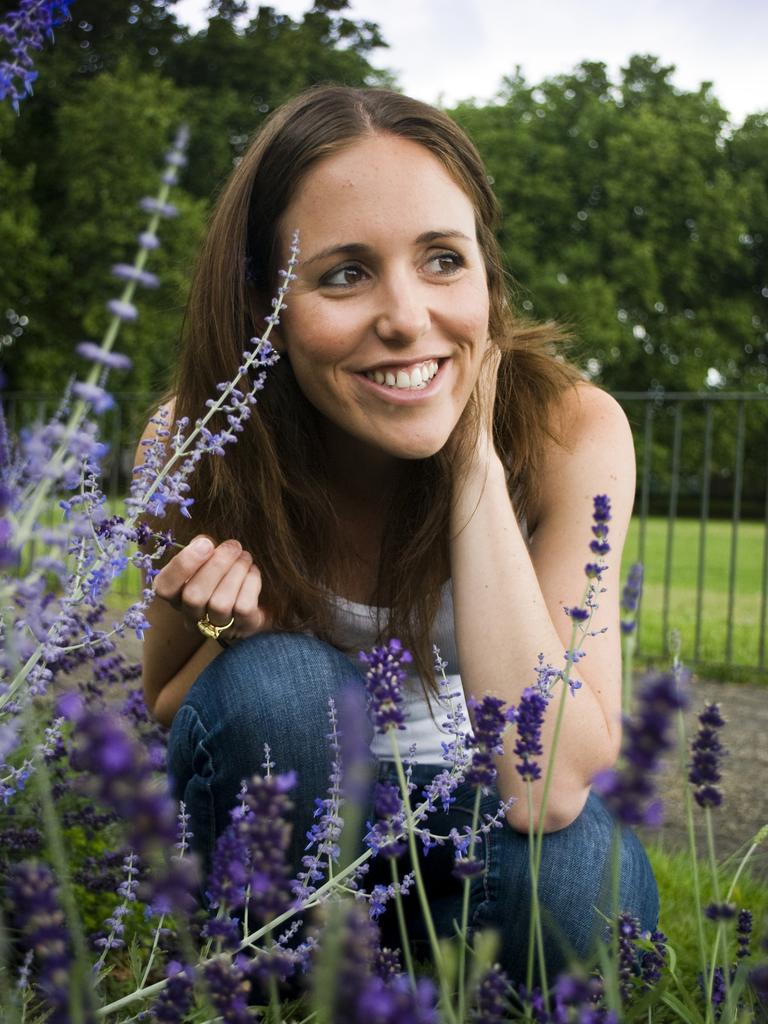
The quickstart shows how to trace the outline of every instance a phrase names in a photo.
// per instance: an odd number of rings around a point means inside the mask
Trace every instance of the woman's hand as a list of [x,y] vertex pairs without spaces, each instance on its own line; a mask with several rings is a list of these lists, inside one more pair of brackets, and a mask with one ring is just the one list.
[[183,614],[192,629],[207,616],[209,624],[221,627],[235,620],[221,635],[227,640],[242,639],[270,627],[269,615],[258,605],[262,584],[260,571],[253,563],[252,556],[235,540],[227,540],[217,545],[206,535],[198,535],[167,563],[154,580],[154,589],[157,595]]
[[[474,492],[473,484],[483,487],[491,463],[496,456],[493,440],[493,416],[496,397],[497,380],[501,356],[498,346],[489,341],[481,366],[473,397],[478,418],[477,433],[472,435],[471,444],[465,428],[465,424],[461,423],[449,442],[449,453],[452,458],[454,470],[454,488],[458,492],[469,490]],[[476,410],[467,410],[467,415],[474,414]]]

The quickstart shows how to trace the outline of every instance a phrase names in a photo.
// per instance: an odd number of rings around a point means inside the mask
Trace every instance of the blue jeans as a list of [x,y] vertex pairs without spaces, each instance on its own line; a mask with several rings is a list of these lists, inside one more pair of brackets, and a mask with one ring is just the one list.
[[[328,697],[338,698],[349,683],[362,686],[362,678],[345,654],[318,640],[301,634],[263,633],[237,644],[217,657],[196,680],[174,720],[169,741],[169,769],[175,796],[186,803],[194,836],[192,843],[207,866],[217,836],[225,829],[242,780],[263,769],[265,741],[269,746],[275,772],[298,771],[290,858],[295,872],[299,869],[317,798],[326,795],[331,759],[328,743]],[[599,797],[591,794],[583,811],[569,827],[545,836],[539,886],[549,977],[566,968],[571,957],[588,958],[604,925],[596,907],[608,911],[608,880],[614,822]],[[495,929],[500,936],[498,960],[514,979],[524,980],[527,958],[530,905],[528,837],[505,824],[482,837],[484,870],[471,882],[470,923],[472,930]],[[638,917],[644,930],[655,928],[658,916],[658,891],[646,854],[634,833],[625,829],[621,834],[620,907]],[[453,921],[460,921],[463,884],[452,876],[453,846],[449,843],[420,855],[432,912],[439,935],[454,935]],[[442,836],[471,822],[474,788],[461,784],[449,812],[435,811],[426,822],[431,831]],[[409,933],[416,953],[426,952],[426,934],[414,891],[405,900]],[[381,919],[384,945],[399,945],[394,909],[388,909]],[[366,885],[391,882],[390,865],[375,857]],[[442,766],[416,765],[412,774],[419,791]],[[495,813],[500,800],[495,788],[482,798],[481,813]],[[376,778],[396,780],[393,763],[381,761],[376,768]],[[401,875],[409,868],[407,855],[399,868]]]

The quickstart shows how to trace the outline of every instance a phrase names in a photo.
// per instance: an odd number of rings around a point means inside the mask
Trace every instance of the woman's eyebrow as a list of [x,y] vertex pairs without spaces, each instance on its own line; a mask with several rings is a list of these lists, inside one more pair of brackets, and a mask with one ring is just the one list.
[[[368,254],[372,251],[372,247],[364,243],[356,242],[350,242],[326,247],[302,262],[306,266],[329,257],[341,255],[352,256],[363,256]],[[473,241],[465,233],[456,229],[446,228],[424,232],[415,239],[416,244],[424,244],[439,240],[458,239],[466,241]]]

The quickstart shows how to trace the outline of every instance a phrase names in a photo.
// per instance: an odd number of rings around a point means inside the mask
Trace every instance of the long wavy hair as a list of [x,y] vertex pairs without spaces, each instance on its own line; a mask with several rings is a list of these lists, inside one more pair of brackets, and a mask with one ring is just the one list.
[[[370,135],[390,135],[412,140],[435,155],[472,202],[490,297],[489,334],[501,352],[493,425],[495,444],[507,467],[510,493],[518,516],[533,525],[542,457],[547,440],[561,441],[553,412],[563,391],[578,379],[578,372],[556,352],[563,337],[556,325],[523,323],[513,314],[496,234],[500,212],[480,156],[469,138],[446,114],[423,103],[388,90],[320,86],[308,90],[275,111],[257,135],[220,193],[195,270],[184,322],[181,354],[171,389],[176,415],[197,419],[219,382],[234,378],[246,340],[261,333],[278,280],[279,222],[310,169],[323,159]],[[192,524],[177,516],[173,525],[180,540],[203,530],[218,540],[235,537],[251,553],[263,576],[262,600],[277,629],[312,632],[334,644],[332,593],[354,565],[327,485],[326,460],[317,414],[298,387],[287,358],[273,366],[245,432],[224,458],[202,459],[191,482],[195,501]],[[398,636],[412,650],[427,696],[436,691],[430,633],[449,571],[449,523],[452,465],[445,451],[404,465],[403,483],[388,508],[373,604],[387,611],[379,625],[381,635]],[[474,395],[455,429],[459,448],[476,443],[479,417]]]

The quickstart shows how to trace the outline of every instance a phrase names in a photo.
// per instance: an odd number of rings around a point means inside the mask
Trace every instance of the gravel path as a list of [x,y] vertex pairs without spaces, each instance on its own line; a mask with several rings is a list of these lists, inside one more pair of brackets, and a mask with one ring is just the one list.
[[[696,716],[706,702],[718,701],[727,724],[721,731],[721,742],[728,751],[723,767],[723,805],[714,811],[716,851],[720,859],[740,848],[764,825],[768,824],[768,686],[697,681],[692,684],[690,709],[687,722],[688,736],[692,736],[697,727]],[[687,846],[687,834],[684,816],[684,802],[676,753],[667,760],[661,779],[661,790],[665,807],[665,818],[661,829],[642,833],[645,837],[658,839],[665,849],[676,849]],[[750,862],[754,874],[768,882],[768,840],[754,854]],[[703,815],[695,804],[699,850],[704,851]]]
[[[738,683],[718,683],[696,680],[692,683],[691,702],[687,725],[689,738],[697,727],[696,716],[706,702],[719,701],[726,725],[722,732],[722,743],[729,752],[724,764],[722,785],[724,800],[722,806],[714,812],[717,855],[722,859],[749,841],[762,826],[768,824],[768,687]],[[643,831],[644,838],[659,841],[665,849],[686,848],[687,839],[682,788],[676,753],[667,759],[659,782],[665,808],[664,822],[660,829]],[[754,873],[768,882],[768,840],[755,853],[750,861]],[[134,637],[126,637],[121,646],[130,659],[141,659],[140,643]],[[697,833],[700,841],[699,851],[704,852],[703,815],[696,806]]]

